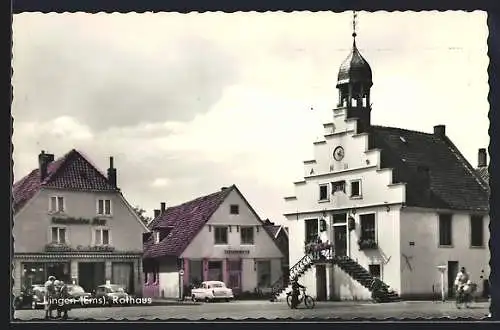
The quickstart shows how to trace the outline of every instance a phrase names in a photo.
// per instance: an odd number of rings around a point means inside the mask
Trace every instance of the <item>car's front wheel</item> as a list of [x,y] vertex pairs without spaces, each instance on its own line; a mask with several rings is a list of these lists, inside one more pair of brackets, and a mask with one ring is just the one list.
[[194,302],[198,301],[197,300],[195,295],[193,294],[192,293],[191,300]]

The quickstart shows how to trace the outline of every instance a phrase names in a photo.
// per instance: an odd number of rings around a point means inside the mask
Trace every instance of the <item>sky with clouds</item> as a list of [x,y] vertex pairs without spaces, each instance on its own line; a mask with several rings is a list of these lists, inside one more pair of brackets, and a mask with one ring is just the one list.
[[[313,142],[321,138],[324,122],[328,122],[337,101],[336,78],[340,64],[348,56],[352,43],[352,13],[295,12],[291,13],[92,14],[80,13],[55,14],[27,13],[14,15],[13,25],[14,145],[14,173],[16,181],[37,166],[37,156],[41,149],[59,156],[74,148],[79,149],[105,172],[109,156],[115,156],[119,184],[130,203],[145,208],[149,214],[163,202],[174,205],[233,184],[237,185],[261,217],[281,223],[285,196],[293,194],[293,184],[303,173],[302,161],[312,158]],[[442,12],[358,13],[357,45],[373,69],[372,124],[432,132],[434,125],[445,124],[448,135],[472,164],[477,165],[477,148],[488,147],[489,141],[486,12],[471,12]]]

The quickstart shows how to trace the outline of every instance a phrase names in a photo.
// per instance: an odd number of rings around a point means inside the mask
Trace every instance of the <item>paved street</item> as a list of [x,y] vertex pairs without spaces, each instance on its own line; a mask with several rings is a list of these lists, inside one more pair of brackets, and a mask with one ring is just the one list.
[[[489,303],[476,303],[468,309],[457,309],[452,302],[443,303],[437,302],[405,302],[382,304],[375,304],[359,302],[323,302],[317,303],[315,308],[311,310],[304,309],[292,310],[283,302],[273,303],[266,301],[236,301],[228,303],[209,303],[198,305],[172,306],[135,306],[120,308],[115,307],[75,309],[70,312],[70,320],[90,318],[101,320],[112,318],[119,320],[126,318],[131,320],[143,318],[148,319],[155,319],[184,318],[192,320],[203,318],[210,320],[221,318],[243,319],[248,318],[263,318],[270,319],[290,317],[296,319],[316,317],[320,318],[339,317],[343,319],[351,319],[357,317],[382,319],[391,317],[400,318],[412,318],[423,317],[427,318],[444,317],[463,317],[484,318],[488,313]],[[15,312],[15,317],[24,320],[43,318],[44,310],[20,310]]]

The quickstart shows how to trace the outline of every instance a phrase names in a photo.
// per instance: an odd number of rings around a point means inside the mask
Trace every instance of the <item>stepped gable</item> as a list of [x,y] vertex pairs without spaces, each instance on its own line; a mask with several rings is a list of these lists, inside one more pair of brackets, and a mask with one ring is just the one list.
[[393,168],[393,183],[400,182],[407,183],[406,192],[406,205],[419,207],[479,211],[487,211],[489,207],[489,200],[487,188],[473,168],[449,139],[443,135],[425,133],[397,128],[378,126],[372,126],[370,134],[370,148],[381,148],[381,168]]

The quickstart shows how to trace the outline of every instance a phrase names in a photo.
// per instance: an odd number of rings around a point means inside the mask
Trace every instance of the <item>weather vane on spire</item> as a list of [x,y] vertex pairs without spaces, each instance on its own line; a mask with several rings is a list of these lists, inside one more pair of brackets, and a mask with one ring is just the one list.
[[356,32],[357,22],[357,11],[354,10],[353,13],[353,22],[352,20],[353,28],[353,32],[352,34],[353,38],[356,38],[357,34]]

